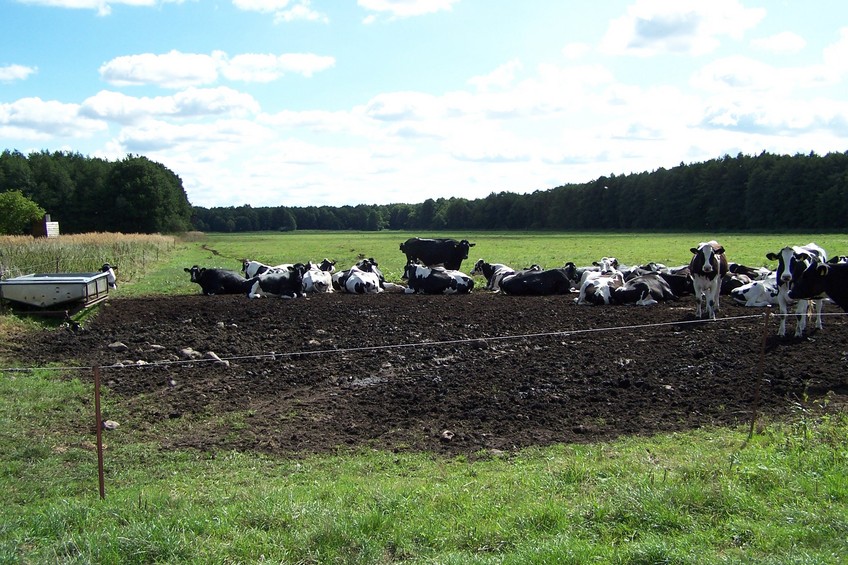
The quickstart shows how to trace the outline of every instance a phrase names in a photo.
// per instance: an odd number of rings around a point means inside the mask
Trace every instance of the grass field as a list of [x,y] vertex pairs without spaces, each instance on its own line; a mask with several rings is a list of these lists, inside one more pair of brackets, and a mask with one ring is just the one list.
[[[106,499],[98,499],[90,381],[71,371],[18,372],[8,368],[26,361],[5,359],[0,349],[0,563],[548,563],[800,563],[844,563],[848,557],[848,417],[844,410],[824,413],[811,403],[799,403],[793,421],[764,423],[749,440],[747,429],[712,429],[591,445],[569,445],[451,459],[422,454],[367,451],[292,459],[244,453],[161,449],[146,431],[123,426],[106,438]],[[376,258],[390,279],[398,279],[404,260],[397,247],[410,233],[294,233],[280,234],[210,234],[179,243],[142,275],[120,285],[115,297],[200,292],[182,269],[195,264],[238,269],[242,257],[277,263],[329,257],[346,267],[362,255]],[[551,268],[570,260],[582,265],[609,254],[628,264],[652,260],[678,265],[688,261],[690,247],[709,237],[698,234],[476,234],[419,234],[465,237],[477,243],[469,257],[521,266],[535,262]],[[834,254],[848,254],[848,236],[839,234],[719,236],[731,260],[755,266],[767,264],[765,252],[814,240]],[[24,340],[27,331],[51,331],[40,324],[6,315],[0,319],[0,337]],[[107,392],[103,403],[117,416],[127,408]]]

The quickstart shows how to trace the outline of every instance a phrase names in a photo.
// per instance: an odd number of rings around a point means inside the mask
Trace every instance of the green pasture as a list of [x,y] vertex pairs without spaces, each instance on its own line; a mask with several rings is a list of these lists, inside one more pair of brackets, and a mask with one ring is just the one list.
[[691,257],[690,248],[705,240],[716,239],[724,245],[729,260],[755,267],[760,266],[776,267],[776,263],[767,260],[766,254],[788,245],[801,245],[814,241],[834,255],[848,254],[848,234],[725,234],[718,236],[706,234],[557,233],[551,232],[509,232],[419,233],[390,231],[370,232],[311,232],[297,231],[284,233],[272,232],[228,234],[210,233],[175,250],[169,261],[125,291],[131,294],[192,292],[192,287],[183,269],[195,265],[241,270],[241,259],[251,259],[272,265],[328,259],[336,260],[338,268],[348,268],[361,258],[375,258],[388,281],[400,283],[406,257],[399,251],[399,245],[409,237],[451,237],[475,243],[462,267],[468,273],[479,258],[491,263],[504,263],[516,268],[537,264],[547,268],[560,267],[570,260],[579,266],[589,264],[605,256],[615,256],[622,264],[636,264],[654,261],[672,266],[687,264]]
[[[124,424],[105,436],[106,499],[99,499],[93,428],[93,395],[90,374],[66,368],[75,360],[57,360],[58,369],[14,370],[27,364],[0,346],[0,563],[83,563],[496,564],[836,564],[848,562],[848,415],[844,408],[799,398],[793,420],[761,423],[751,438],[748,429],[708,429],[589,445],[563,445],[505,453],[486,452],[450,459],[429,454],[364,450],[290,459],[250,453],[162,448],[170,427],[184,424],[167,420],[132,426],[132,405],[104,390],[104,414]],[[411,235],[461,237],[477,243],[469,257],[468,270],[477,258],[519,266],[536,262],[550,268],[569,260],[581,265],[608,254],[627,264],[653,260],[677,265],[688,261],[689,247],[712,236],[697,234],[517,234],[497,232],[450,234],[298,232],[279,234],[208,234],[179,242],[172,250],[120,285],[114,297],[200,292],[182,269],[195,264],[237,269],[243,257],[275,263],[332,258],[345,268],[360,256],[375,257],[390,278],[398,278],[404,261],[397,245]],[[787,245],[816,241],[832,254],[848,254],[848,236],[839,234],[729,235],[719,236],[731,260],[751,265],[769,265],[764,254]],[[8,314],[0,316],[0,340],[25,339],[30,331],[68,331]]]

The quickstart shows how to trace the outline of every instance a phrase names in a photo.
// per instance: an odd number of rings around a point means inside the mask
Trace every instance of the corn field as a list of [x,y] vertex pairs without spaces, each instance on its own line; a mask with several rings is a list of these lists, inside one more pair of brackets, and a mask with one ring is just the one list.
[[160,254],[174,248],[175,237],[156,234],[130,234],[98,232],[86,234],[65,235],[55,238],[35,238],[28,236],[0,236],[0,278],[5,279],[33,273],[86,273],[99,272],[104,262],[114,266],[120,281],[130,281],[143,272],[147,263],[157,261]]

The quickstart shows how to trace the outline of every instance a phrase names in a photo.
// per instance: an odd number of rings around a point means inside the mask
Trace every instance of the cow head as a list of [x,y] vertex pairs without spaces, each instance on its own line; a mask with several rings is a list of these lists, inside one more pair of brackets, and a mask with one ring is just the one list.
[[791,299],[810,299],[825,293],[825,280],[832,267],[831,263],[824,263],[812,262],[795,280],[795,282],[788,294]]
[[709,242],[701,242],[697,247],[689,248],[694,256],[690,265],[692,273],[703,273],[709,275],[718,273],[720,265],[719,255],[724,255],[725,249],[714,240]]
[[462,259],[467,259],[470,248],[476,245],[476,243],[472,243],[467,240],[463,239],[456,245],[457,249],[462,251]]
[[613,257],[603,257],[600,261],[593,262],[593,265],[599,267],[600,272],[605,275],[610,274],[617,270],[619,263],[617,259]]
[[202,275],[205,272],[206,268],[201,268],[197,265],[195,265],[190,268],[184,268],[184,272],[190,273],[190,277],[191,282],[196,283],[199,281]]

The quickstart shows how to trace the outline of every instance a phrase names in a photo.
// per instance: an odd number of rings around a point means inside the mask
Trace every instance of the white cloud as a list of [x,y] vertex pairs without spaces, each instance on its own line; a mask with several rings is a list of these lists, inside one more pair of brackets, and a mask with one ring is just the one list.
[[224,53],[216,52],[211,55],[186,53],[173,50],[168,53],[160,55],[149,53],[117,57],[102,65],[99,70],[101,77],[111,84],[118,86],[129,86],[153,84],[168,88],[182,88],[212,83],[217,80],[220,60],[224,57]]
[[608,53],[647,56],[662,53],[676,53],[700,55],[714,51],[719,46],[719,37],[728,36],[739,39],[743,33],[757,24],[765,15],[765,9],[744,7],[736,0],[715,0],[711,2],[696,0],[679,0],[672,2],[661,0],[637,0],[627,11],[625,15],[612,21],[601,43],[602,50]]
[[112,7],[117,5],[149,7],[171,2],[181,3],[184,0],[18,0],[20,3],[70,9],[77,9],[96,10],[99,16],[106,16],[111,14]]
[[791,32],[783,32],[765,38],[755,39],[751,41],[752,46],[760,50],[776,54],[790,54],[800,52],[806,45],[806,41],[800,36]]
[[215,51],[209,55],[173,51],[160,55],[148,53],[118,57],[100,66],[101,78],[116,86],[156,85],[162,87],[176,89],[215,83],[221,75],[230,80],[249,82],[272,82],[287,73],[294,73],[309,77],[315,73],[334,67],[335,58],[306,53],[268,54],[242,54],[229,58],[225,52]]
[[108,129],[105,122],[80,115],[79,105],[62,103],[57,101],[45,101],[36,97],[24,98],[8,104],[0,104],[0,136],[8,138],[43,139],[51,139],[57,137],[84,138]]
[[569,43],[562,49],[562,53],[565,58],[571,60],[576,60],[583,57],[591,51],[592,46],[586,43]]
[[399,19],[420,16],[435,13],[442,11],[450,11],[459,0],[358,0],[358,4],[361,8],[378,14],[371,14],[365,18],[364,23],[372,23],[377,20],[377,15],[387,14],[390,19]]
[[134,97],[111,91],[102,91],[84,101],[81,108],[81,113],[86,116],[127,124],[131,124],[151,118],[171,117],[182,118],[189,118],[209,116],[230,116],[239,117],[258,113],[259,105],[252,96],[226,87],[207,89],[190,88],[170,96],[154,97]]
[[11,82],[21,80],[25,80],[32,74],[37,73],[37,68],[25,66],[17,64],[10,64],[12,65],[0,66],[0,82]]
[[324,14],[312,9],[310,0],[298,0],[289,8],[290,0],[232,0],[235,7],[244,11],[253,11],[263,13],[274,13],[274,23],[300,21],[309,21],[325,23],[329,23],[329,18]]
[[481,91],[488,91],[494,87],[499,88],[506,88],[512,84],[518,71],[522,68],[521,62],[517,59],[513,59],[502,65],[487,75],[473,77],[467,81]]

